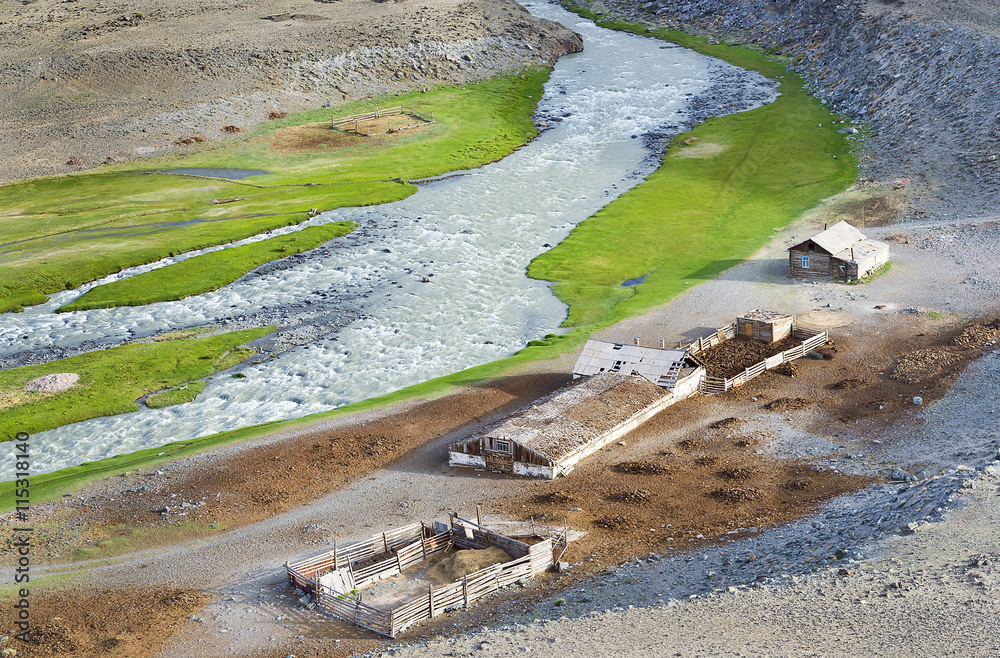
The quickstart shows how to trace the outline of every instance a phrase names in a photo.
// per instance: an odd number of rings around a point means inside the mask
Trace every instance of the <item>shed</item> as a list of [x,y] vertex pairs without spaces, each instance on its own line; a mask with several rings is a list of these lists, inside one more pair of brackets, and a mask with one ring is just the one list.
[[[704,367],[687,367],[676,380],[674,391],[658,386],[641,376],[607,371],[579,379],[521,411],[450,447],[448,464],[551,479],[569,473],[579,461],[626,434],[678,400],[695,393],[704,374]],[[688,393],[679,396],[675,391]]]
[[799,277],[823,277],[847,280],[856,280],[870,275],[888,262],[889,256],[888,244],[868,239],[860,230],[842,221],[789,248],[789,263],[791,275]]
[[755,309],[737,317],[737,335],[750,339],[761,341],[770,344],[781,340],[791,335],[795,316],[773,311]]

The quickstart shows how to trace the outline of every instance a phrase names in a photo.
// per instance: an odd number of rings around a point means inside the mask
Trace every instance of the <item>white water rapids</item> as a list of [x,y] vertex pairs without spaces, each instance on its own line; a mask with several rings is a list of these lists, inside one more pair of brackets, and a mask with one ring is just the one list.
[[[639,181],[657,165],[640,136],[687,124],[687,105],[733,67],[681,48],[664,48],[664,42],[603,29],[552,4],[525,4],[534,14],[558,21],[584,35],[585,52],[560,58],[538,106],[542,117],[565,117],[524,148],[502,160],[465,175],[421,186],[420,192],[398,203],[361,209],[350,208],[324,213],[311,224],[354,219],[366,227],[367,238],[259,277],[248,277],[213,293],[169,303],[58,314],[53,311],[92,286],[57,294],[48,304],[0,317],[0,355],[53,344],[72,348],[87,340],[144,336],[167,329],[195,326],[304,300],[316,291],[345,289],[365,280],[372,294],[358,303],[365,316],[329,337],[287,351],[260,364],[244,367],[245,380],[216,375],[195,401],[177,406],[88,420],[32,436],[33,472],[38,474],[118,454],[277,419],[297,418],[382,394],[513,354],[531,340],[555,331],[565,317],[565,307],[543,282],[528,279],[524,271],[531,259],[565,238],[570,229]],[[772,89],[759,75],[740,71],[740,96],[764,98]],[[0,478],[10,479],[13,460],[5,457]],[[153,268],[162,264],[131,269],[104,282]],[[13,453],[13,442],[1,444],[6,457]]]

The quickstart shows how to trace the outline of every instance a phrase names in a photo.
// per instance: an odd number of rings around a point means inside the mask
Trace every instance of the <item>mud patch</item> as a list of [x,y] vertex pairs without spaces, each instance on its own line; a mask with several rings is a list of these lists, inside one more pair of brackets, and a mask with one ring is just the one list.
[[811,401],[801,397],[791,398],[782,397],[775,400],[765,405],[765,408],[771,411],[783,412],[803,409],[815,404]]
[[757,341],[744,339],[738,337],[699,353],[697,357],[705,366],[708,376],[720,378],[728,378],[736,376],[745,369],[758,363],[771,356],[800,345],[801,341],[790,337],[774,343],[768,344]]

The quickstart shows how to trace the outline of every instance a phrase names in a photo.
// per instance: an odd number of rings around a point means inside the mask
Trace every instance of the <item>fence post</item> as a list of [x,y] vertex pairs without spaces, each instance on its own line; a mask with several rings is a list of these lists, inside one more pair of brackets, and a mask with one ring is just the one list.
[[389,553],[389,549],[387,539],[386,533],[384,531],[382,534],[384,546],[384,549],[385,553]]
[[435,618],[434,599],[433,590],[433,586],[429,584],[428,587],[428,591],[429,605],[430,613],[429,611],[430,618]]
[[334,538],[334,546],[333,550],[334,556],[334,570],[339,569],[338,559],[337,544],[337,540],[338,539]]
[[463,591],[464,607],[467,609],[469,606],[469,602],[467,586],[467,574],[463,578]]

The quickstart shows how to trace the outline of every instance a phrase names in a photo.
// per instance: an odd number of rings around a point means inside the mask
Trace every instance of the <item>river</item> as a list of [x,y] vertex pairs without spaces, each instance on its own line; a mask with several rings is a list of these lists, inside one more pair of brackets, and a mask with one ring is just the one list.
[[[53,311],[92,287],[59,293],[43,305],[0,317],[0,355],[54,344],[70,348],[95,340],[122,340],[269,311],[281,321],[283,308],[304,308],[327,293],[352,307],[361,318],[333,331],[313,333],[299,346],[240,369],[247,377],[215,376],[195,401],[178,406],[94,419],[40,433],[32,438],[33,470],[37,474],[132,451],[269,421],[313,414],[509,356],[531,340],[556,331],[567,312],[545,282],[528,279],[524,271],[532,258],[564,239],[572,228],[648,175],[659,163],[647,136],[675,134],[691,125],[693,107],[725,97],[728,111],[742,111],[773,98],[773,86],[763,77],[661,41],[603,29],[551,3],[524,3],[532,13],[561,22],[584,36],[585,51],[558,60],[538,107],[538,115],[552,124],[532,142],[503,160],[462,175],[421,185],[418,193],[396,204],[329,211],[301,226],[352,219],[363,225],[356,233],[287,266],[266,269],[217,291],[176,302],[59,314]],[[163,265],[166,261],[110,276],[105,282]],[[11,478],[9,458],[0,477]],[[13,444],[2,444],[9,455]]]

